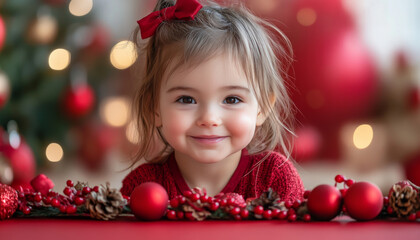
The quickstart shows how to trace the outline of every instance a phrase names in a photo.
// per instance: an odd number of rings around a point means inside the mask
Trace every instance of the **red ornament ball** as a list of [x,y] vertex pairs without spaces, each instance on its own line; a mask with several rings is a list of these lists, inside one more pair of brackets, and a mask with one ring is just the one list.
[[6,29],[4,21],[2,17],[0,15],[0,50],[1,50],[4,44],[6,35]]
[[91,87],[87,84],[83,84],[78,86],[73,89],[69,89],[66,93],[64,99],[64,103],[65,109],[68,115],[75,118],[81,117],[89,113],[93,107],[95,102],[95,96],[93,91]]
[[349,187],[344,198],[344,202],[348,215],[353,218],[361,221],[374,219],[381,212],[383,205],[383,196],[381,190],[374,184],[367,182],[357,182]]
[[309,212],[314,219],[319,220],[328,221],[332,219],[337,216],[340,211],[342,203],[342,199],[340,191],[336,187],[329,185],[324,184],[316,187],[311,191],[308,197],[307,205]]
[[131,194],[130,199],[130,207],[134,215],[138,218],[142,220],[158,220],[163,217],[166,211],[168,205],[168,201],[169,197],[166,191],[160,184],[152,182],[147,182],[141,184],[135,188]]
[[16,190],[14,190],[11,186],[5,185],[0,183],[0,220],[2,220],[10,218],[15,212],[18,206],[18,196]]

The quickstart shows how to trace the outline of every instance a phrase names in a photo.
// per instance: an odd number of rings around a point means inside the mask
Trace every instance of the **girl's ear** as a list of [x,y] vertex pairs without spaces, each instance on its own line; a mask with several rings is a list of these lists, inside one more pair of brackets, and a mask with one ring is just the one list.
[[[264,114],[260,111],[259,110],[257,117],[256,126],[261,126],[265,121],[268,116],[269,115]],[[274,106],[276,99],[275,95],[273,94],[272,93],[269,97],[270,107],[272,108]]]

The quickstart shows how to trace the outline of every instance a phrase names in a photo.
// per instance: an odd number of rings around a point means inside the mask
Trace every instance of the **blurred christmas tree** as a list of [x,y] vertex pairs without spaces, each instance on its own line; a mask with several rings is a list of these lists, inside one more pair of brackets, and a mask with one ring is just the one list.
[[[0,128],[6,129],[11,120],[16,122],[21,136],[33,151],[37,166],[41,166],[46,157],[45,152],[46,146],[50,143],[58,143],[67,154],[76,151],[76,145],[69,135],[71,127],[84,125],[94,112],[98,102],[108,84],[106,84],[112,70],[107,56],[110,42],[106,29],[95,23],[93,17],[92,0],[74,0],[70,1],[60,0],[0,0]],[[0,138],[0,143],[8,140]]]

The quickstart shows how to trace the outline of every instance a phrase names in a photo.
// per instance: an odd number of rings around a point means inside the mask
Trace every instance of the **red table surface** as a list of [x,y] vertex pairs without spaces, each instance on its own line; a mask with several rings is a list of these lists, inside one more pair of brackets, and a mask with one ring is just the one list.
[[228,239],[232,240],[253,239],[287,239],[324,240],[328,239],[341,240],[377,239],[420,240],[420,222],[383,221],[356,222],[347,220],[341,221],[319,222],[289,222],[276,220],[266,221],[206,221],[198,222],[176,221],[162,221],[150,222],[138,221],[132,218],[110,221],[99,221],[88,219],[76,219],[27,218],[23,219],[10,219],[0,222],[0,240],[27,239],[31,240],[40,239],[44,240],[51,239],[57,240],[102,239],[116,239],[120,240],[135,239],[213,239]]

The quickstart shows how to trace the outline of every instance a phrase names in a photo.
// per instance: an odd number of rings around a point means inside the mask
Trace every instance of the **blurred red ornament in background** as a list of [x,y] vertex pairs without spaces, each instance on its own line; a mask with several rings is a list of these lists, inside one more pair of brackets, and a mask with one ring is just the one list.
[[404,167],[406,178],[415,184],[415,185],[420,186],[420,151],[419,151],[411,157],[404,163]]
[[106,27],[99,25],[93,25],[95,26],[90,26],[90,31],[86,40],[86,45],[83,49],[82,51],[87,55],[94,56],[92,57],[97,57],[102,54],[105,53],[110,43],[110,35],[108,30]]
[[3,19],[1,15],[0,18],[0,52],[4,44],[6,36],[6,27]]
[[[0,151],[8,160],[13,173],[13,179],[11,185],[12,187],[17,188],[20,186],[25,187],[30,187],[30,181],[34,178],[36,170],[36,166],[35,159],[33,153],[31,149],[27,144],[21,137],[20,144],[16,148],[7,143],[5,143],[0,140]],[[2,134],[2,131],[0,131],[0,138]]]
[[77,129],[78,140],[79,146],[77,151],[80,158],[81,162],[85,168],[91,171],[100,171],[105,165],[106,161],[106,157],[110,150],[117,140],[118,133],[116,129],[110,127],[93,121],[91,121],[84,124]]
[[92,109],[94,105],[95,101],[95,96],[93,91],[91,87],[87,84],[81,84],[73,88],[69,88],[66,92],[63,99],[64,103],[65,110],[67,115],[73,118],[78,118],[84,116],[89,113]]
[[319,132],[316,128],[309,126],[303,126],[295,132],[297,136],[294,141],[293,150],[292,156],[297,162],[302,163],[310,160],[315,158],[318,154],[322,143],[321,140],[321,136]]

